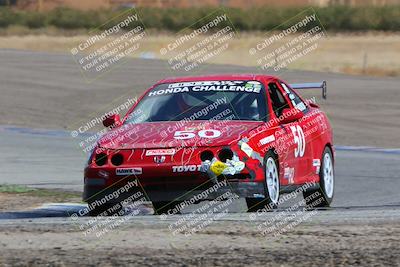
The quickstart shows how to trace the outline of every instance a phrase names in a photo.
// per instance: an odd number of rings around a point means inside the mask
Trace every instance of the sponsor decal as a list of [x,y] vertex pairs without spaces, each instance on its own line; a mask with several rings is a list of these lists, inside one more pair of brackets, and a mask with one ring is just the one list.
[[250,81],[245,84],[245,88],[256,90],[261,90],[262,86],[260,82],[256,81]]
[[214,157],[211,161],[209,160],[202,162],[201,167],[202,165],[201,170],[202,172],[206,172],[213,178],[222,174],[225,175],[233,175],[241,172],[245,167],[245,163],[241,161],[240,161],[238,156],[234,155],[232,159],[227,159],[226,163],[220,161]]
[[253,150],[247,143],[243,142],[240,147],[243,152],[248,156],[251,157]]
[[155,149],[151,150],[147,150],[146,152],[146,156],[158,156],[169,155],[173,155],[177,152],[176,151],[175,149]]
[[254,159],[258,160],[262,165],[263,163],[263,159],[260,154],[252,149],[247,143],[250,140],[246,137],[242,139],[238,142],[238,144],[240,148],[245,154],[253,159]]
[[313,166],[320,166],[320,159],[313,159]]
[[294,184],[294,168],[286,167],[284,169],[284,178],[288,180],[288,183],[292,184],[293,182]]
[[116,171],[116,175],[135,175],[142,174],[142,168],[140,167],[137,167],[133,168],[117,168]]
[[[206,129],[204,130],[198,131],[197,134],[200,138],[216,138],[222,135],[221,131],[212,129]],[[186,131],[176,131],[174,134],[174,138],[180,140],[196,138],[196,134],[194,131],[188,130]]]
[[182,93],[187,92],[220,91],[241,92],[260,93],[262,86],[260,82],[254,81],[198,81],[196,82],[187,82],[173,83],[168,85],[168,88],[149,92],[148,96],[153,96],[169,94]]
[[261,146],[272,142],[275,141],[275,136],[273,135],[269,135],[271,136],[268,136],[264,138],[262,138],[259,142]]
[[234,156],[234,159],[232,160],[227,160],[227,164],[232,165],[233,169],[234,167],[235,173],[240,173],[245,167],[245,163],[241,161],[240,162],[238,157],[236,157],[236,160]]
[[223,172],[228,166],[224,163],[218,160],[216,161],[215,162],[211,164],[210,169],[214,174],[218,176],[222,174]]
[[302,157],[304,156],[306,144],[305,137],[304,133],[302,129],[299,125],[295,125],[297,126],[290,126],[291,129],[293,134],[294,140],[294,144],[298,145],[297,146],[295,149],[294,154],[296,158],[298,157]]
[[316,174],[319,174],[320,170],[320,164],[321,166],[320,159],[313,159],[313,167],[316,167]]
[[175,173],[191,172],[200,171],[201,169],[201,165],[183,165],[179,166],[172,166],[172,171]]

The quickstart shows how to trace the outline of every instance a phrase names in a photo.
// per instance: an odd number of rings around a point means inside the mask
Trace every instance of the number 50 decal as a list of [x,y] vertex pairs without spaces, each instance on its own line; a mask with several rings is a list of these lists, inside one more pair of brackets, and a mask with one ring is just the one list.
[[[221,134],[221,132],[217,130],[209,129],[205,129],[207,130],[202,130],[197,133],[198,136],[204,138],[216,138],[220,136]],[[197,135],[193,132],[195,131],[176,131],[173,138],[182,140],[183,139],[190,139],[195,137]]]
[[294,143],[297,144],[297,148],[295,148],[295,157],[301,157],[304,155],[306,143],[305,141],[305,137],[302,128],[298,125],[296,126],[290,126],[291,129],[294,136]]

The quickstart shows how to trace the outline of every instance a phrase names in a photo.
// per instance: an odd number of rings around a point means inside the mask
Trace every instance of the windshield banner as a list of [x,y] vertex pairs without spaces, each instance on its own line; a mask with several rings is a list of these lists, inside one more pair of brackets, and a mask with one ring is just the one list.
[[261,82],[255,81],[198,81],[196,82],[187,82],[175,83],[169,84],[167,88],[159,87],[161,86],[156,87],[153,91],[149,92],[148,96],[153,96],[169,94],[188,92],[226,91],[233,92],[239,92],[260,93],[262,86]]

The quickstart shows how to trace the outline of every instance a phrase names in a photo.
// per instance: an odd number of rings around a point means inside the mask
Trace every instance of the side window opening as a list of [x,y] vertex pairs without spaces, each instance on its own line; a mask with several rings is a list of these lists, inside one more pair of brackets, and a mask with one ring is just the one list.
[[276,116],[279,117],[282,115],[283,109],[287,108],[291,108],[290,107],[288,103],[278,87],[276,83],[269,83],[268,85],[268,89],[273,109]]
[[307,111],[307,107],[305,104],[295,92],[284,83],[282,82],[280,82],[281,85],[291,102],[293,106],[294,107],[303,112],[305,112]]

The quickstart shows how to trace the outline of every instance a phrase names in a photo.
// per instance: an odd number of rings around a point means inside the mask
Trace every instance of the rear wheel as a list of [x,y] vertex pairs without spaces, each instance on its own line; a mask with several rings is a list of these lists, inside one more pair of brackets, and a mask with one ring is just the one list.
[[254,212],[260,210],[270,211],[277,208],[280,194],[280,190],[279,171],[277,161],[274,156],[273,152],[269,151],[266,156],[264,162],[265,179],[264,183],[265,193],[265,198],[246,198],[247,208],[248,206],[248,212]]
[[309,208],[320,207],[329,207],[333,199],[334,193],[334,167],[332,153],[330,147],[325,147],[321,160],[321,166],[319,174],[320,180],[318,185],[318,189],[306,190],[303,194],[305,201],[306,199],[306,204]]

